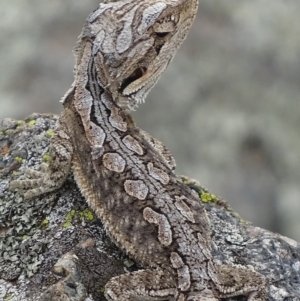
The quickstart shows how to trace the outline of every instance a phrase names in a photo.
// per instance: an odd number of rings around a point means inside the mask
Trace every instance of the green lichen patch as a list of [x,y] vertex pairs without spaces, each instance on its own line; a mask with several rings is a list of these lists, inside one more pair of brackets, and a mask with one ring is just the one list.
[[218,200],[216,196],[215,195],[208,192],[206,192],[202,190],[200,193],[200,197],[202,201],[202,202],[207,203],[214,202]]
[[68,228],[72,226],[72,222],[75,216],[76,211],[73,209],[66,215],[64,224],[63,225],[64,228]]
[[94,220],[95,218],[94,214],[90,209],[86,208],[86,209],[80,212],[78,212],[81,220],[84,219],[85,221],[89,221],[89,222]]
[[55,134],[54,130],[50,129],[46,131],[46,134],[51,137]]
[[209,192],[207,189],[200,185],[200,183],[196,180],[189,178],[185,176],[181,176],[182,182],[189,187],[197,192],[202,202],[207,203],[216,202],[220,201],[218,197],[215,195]]
[[42,157],[45,162],[48,163],[51,161],[51,156],[48,154],[44,154],[46,155],[42,155],[44,156]]
[[45,219],[42,221],[42,224],[46,229],[49,225],[49,220]]
[[30,120],[28,123],[28,125],[33,126],[36,124],[36,120]]
[[23,158],[19,157],[15,157],[15,161],[20,164],[23,162]]
[[16,122],[16,126],[15,129],[18,130],[22,129],[22,126],[26,124],[24,120],[19,120]]
[[70,228],[72,225],[72,223],[68,221],[64,223],[63,226],[65,228]]
[[94,220],[95,219],[95,215],[94,214],[89,208],[85,208],[85,209],[81,211],[77,211],[73,209],[66,215],[64,224],[63,225],[64,228],[68,228],[72,226],[72,224],[76,222],[78,220],[82,221],[83,220],[90,222]]

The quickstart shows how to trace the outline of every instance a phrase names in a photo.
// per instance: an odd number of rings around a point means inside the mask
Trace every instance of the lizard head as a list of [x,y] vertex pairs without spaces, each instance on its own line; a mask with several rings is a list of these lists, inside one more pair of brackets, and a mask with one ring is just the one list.
[[77,50],[77,61],[80,54],[80,48],[87,39],[93,44],[92,53],[97,69],[97,73],[103,88],[109,90],[118,105],[125,105],[132,109],[144,100],[151,88],[155,85],[161,74],[166,68],[189,31],[196,14],[198,0],[119,0],[102,2],[98,8],[88,17]]

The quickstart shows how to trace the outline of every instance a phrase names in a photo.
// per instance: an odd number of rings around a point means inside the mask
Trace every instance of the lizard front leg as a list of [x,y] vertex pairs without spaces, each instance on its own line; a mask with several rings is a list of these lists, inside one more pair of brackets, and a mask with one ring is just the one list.
[[61,187],[65,181],[68,175],[70,170],[73,148],[68,134],[63,122],[64,115],[63,113],[58,121],[55,135],[51,139],[50,149],[49,151],[51,160],[48,166],[46,163],[41,164],[39,171],[31,169],[25,170],[25,174],[32,179],[17,180],[11,181],[9,188],[12,189],[18,189],[27,190],[24,194],[24,199],[29,199],[42,194],[53,191]]

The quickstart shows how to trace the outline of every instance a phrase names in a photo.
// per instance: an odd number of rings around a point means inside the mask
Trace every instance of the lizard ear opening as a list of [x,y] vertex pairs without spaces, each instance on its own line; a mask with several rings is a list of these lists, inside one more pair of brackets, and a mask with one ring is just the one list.
[[135,81],[143,76],[147,70],[146,67],[139,67],[132,72],[130,76],[125,79],[124,80],[121,85],[120,87],[120,91],[121,93],[131,84]]

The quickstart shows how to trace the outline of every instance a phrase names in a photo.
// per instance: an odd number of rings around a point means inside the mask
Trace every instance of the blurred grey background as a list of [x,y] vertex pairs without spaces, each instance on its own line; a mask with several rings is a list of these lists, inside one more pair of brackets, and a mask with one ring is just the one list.
[[[178,165],[177,172],[197,179],[212,192],[229,201],[230,205],[244,218],[259,226],[276,231],[300,241],[300,84],[300,1],[262,0],[200,0],[198,15],[191,32],[170,66],[144,104],[134,114],[139,126],[164,142],[174,154]],[[85,19],[91,11],[98,6],[100,0],[53,0],[49,1],[35,0],[0,0],[0,119],[9,117],[22,119],[33,112],[60,112],[63,106],[58,102],[72,83],[74,58],[72,52]]]

